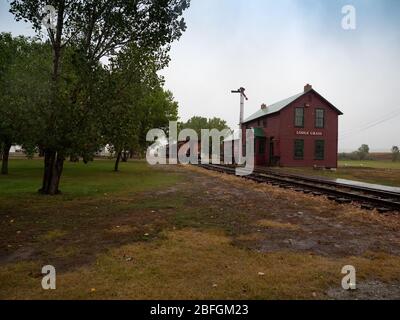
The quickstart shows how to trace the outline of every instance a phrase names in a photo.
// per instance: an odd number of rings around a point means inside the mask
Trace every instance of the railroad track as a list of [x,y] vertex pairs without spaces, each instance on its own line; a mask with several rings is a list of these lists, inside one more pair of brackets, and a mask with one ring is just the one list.
[[[371,210],[376,209],[382,213],[393,212],[397,214],[400,210],[400,193],[341,183],[316,178],[277,172],[267,169],[256,168],[252,174],[242,177],[260,183],[266,183],[288,189],[292,189],[296,191],[315,195],[316,196],[326,196],[331,200],[340,203],[352,203],[359,204],[364,209]],[[205,164],[200,164],[199,166],[208,170],[234,175],[236,168],[232,166]]]

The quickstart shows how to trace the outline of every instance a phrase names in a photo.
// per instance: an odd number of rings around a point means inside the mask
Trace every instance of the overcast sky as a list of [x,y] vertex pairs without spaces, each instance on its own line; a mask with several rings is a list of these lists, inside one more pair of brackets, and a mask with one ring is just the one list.
[[[340,119],[340,136],[339,147],[341,151],[353,150],[363,143],[369,144],[372,150],[387,151],[394,145],[400,145],[400,0],[282,0],[278,1],[260,0],[192,0],[191,6],[185,15],[188,28],[179,42],[172,46],[170,67],[162,72],[166,79],[166,87],[172,91],[180,106],[179,115],[183,121],[195,115],[224,118],[232,128],[237,126],[239,115],[238,96],[230,94],[230,90],[244,86],[249,99],[245,107],[245,117],[257,111],[262,103],[270,104],[301,92],[305,83],[310,83],[322,95],[345,113]],[[0,0],[0,31],[10,31],[16,34],[33,35],[28,24],[13,22],[13,16],[8,13],[8,1]],[[341,25],[343,16],[342,7],[349,4],[356,8],[356,30],[344,30]]]

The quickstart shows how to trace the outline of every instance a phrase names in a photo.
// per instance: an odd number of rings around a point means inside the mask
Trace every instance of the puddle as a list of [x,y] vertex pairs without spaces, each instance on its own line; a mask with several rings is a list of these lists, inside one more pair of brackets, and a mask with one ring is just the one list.
[[399,193],[399,197],[400,195],[400,187],[392,187],[383,185],[367,183],[358,181],[344,179],[338,178],[336,179],[332,179],[332,181],[342,184],[359,186],[362,187],[387,191]]

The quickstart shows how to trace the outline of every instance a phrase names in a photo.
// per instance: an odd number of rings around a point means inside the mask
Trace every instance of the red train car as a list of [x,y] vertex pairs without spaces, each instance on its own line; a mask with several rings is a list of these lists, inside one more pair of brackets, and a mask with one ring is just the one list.
[[243,121],[242,128],[244,138],[246,129],[254,128],[255,136],[255,164],[261,166],[304,167],[315,167],[336,168],[338,152],[338,119],[343,113],[310,86],[306,85],[303,92],[269,106],[262,105],[260,110]]

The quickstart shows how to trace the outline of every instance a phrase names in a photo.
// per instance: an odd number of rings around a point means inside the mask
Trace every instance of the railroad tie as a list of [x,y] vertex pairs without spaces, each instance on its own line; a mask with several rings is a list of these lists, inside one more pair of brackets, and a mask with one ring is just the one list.
[[341,204],[348,204],[352,202],[352,200],[345,198],[337,198],[335,201]]

